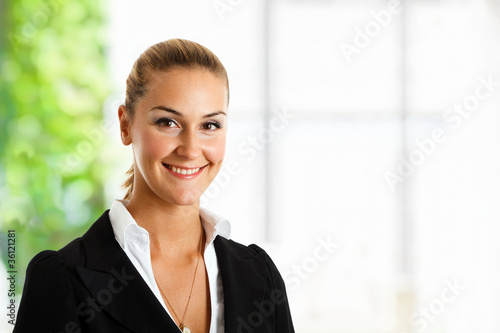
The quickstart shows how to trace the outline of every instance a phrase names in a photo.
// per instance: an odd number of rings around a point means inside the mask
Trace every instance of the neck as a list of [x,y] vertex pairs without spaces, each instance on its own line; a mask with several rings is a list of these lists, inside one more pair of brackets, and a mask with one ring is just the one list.
[[139,226],[143,227],[148,231],[150,238],[151,255],[154,256],[172,255],[191,256],[198,253],[200,240],[204,233],[199,214],[199,202],[189,206],[180,206],[160,200],[139,200],[136,196],[132,195],[129,203],[127,209]]

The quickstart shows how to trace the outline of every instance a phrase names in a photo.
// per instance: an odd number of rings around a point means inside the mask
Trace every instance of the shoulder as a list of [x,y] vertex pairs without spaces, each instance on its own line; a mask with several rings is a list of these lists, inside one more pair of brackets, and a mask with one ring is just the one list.
[[29,263],[26,272],[26,279],[25,284],[35,286],[39,283],[46,283],[52,285],[62,282],[61,279],[67,280],[68,269],[69,270],[85,261],[85,257],[83,251],[79,250],[81,247],[81,238],[77,238],[61,249],[57,251],[51,250],[45,250],[35,255]]
[[98,229],[102,229],[103,225],[109,224],[109,218],[106,222],[107,214],[107,210],[98,220],[93,223],[84,235],[73,240],[63,247],[58,250],[45,250],[37,254],[30,262],[28,266],[27,273],[30,273],[34,271],[47,271],[53,269],[58,269],[85,265],[87,258],[86,252],[84,244],[85,240],[92,242],[94,241],[98,241],[95,236],[102,233],[101,230],[95,230]]
[[261,255],[261,254],[267,256],[267,253],[263,249],[256,245],[252,244],[247,246],[230,239],[225,238],[220,236],[217,236],[214,241],[214,244],[216,248],[218,253],[226,254],[224,252],[229,252],[233,255],[240,259]]
[[51,292],[51,289],[56,289],[63,284],[68,283],[68,266],[64,258],[63,254],[58,251],[46,250],[39,253],[30,261],[26,270],[25,288],[42,293]]
[[[294,332],[284,281],[275,264],[266,251],[256,244],[252,244],[247,246],[218,236],[214,242],[223,285],[226,305],[230,305],[226,310],[226,318],[241,318],[251,320],[255,314],[260,314],[263,305],[267,314],[260,323],[257,330],[251,330],[251,326],[244,326],[248,331],[271,332]],[[228,320],[228,325],[234,325],[235,332],[237,327],[241,330],[241,322],[234,323]],[[268,314],[267,309],[272,309]]]
[[68,266],[83,265],[85,261],[85,253],[82,242],[82,237],[78,237],[56,252],[60,255],[65,265]]
[[37,273],[41,271],[52,272],[56,271],[62,267],[62,259],[61,254],[56,251],[50,250],[46,250],[37,254],[30,262],[27,269],[27,278],[31,276],[35,273]]
[[31,260],[27,267],[21,304],[25,310],[37,307],[40,303],[46,300],[50,303],[54,300],[63,297],[60,295],[69,295],[71,291],[70,282],[70,276],[62,255],[59,251],[47,250],[39,253]]
[[47,269],[55,268],[63,265],[66,258],[72,258],[79,257],[74,255],[78,252],[77,249],[80,248],[81,242],[81,237],[72,241],[68,244],[59,250],[45,250],[40,252],[32,258],[28,266],[28,271],[37,269],[43,267]]
[[31,272],[35,270],[49,270],[57,268],[70,267],[80,265],[85,262],[85,253],[83,249],[82,241],[81,237],[78,237],[57,251],[53,250],[46,250],[39,252],[30,262],[27,271]]
[[255,244],[252,244],[248,246],[248,247],[259,253],[264,256],[266,263],[266,267],[268,271],[269,275],[270,274],[274,284],[282,286],[284,289],[284,282],[280,273],[277,267],[274,262],[265,250]]
[[266,251],[256,244],[244,245],[233,240],[229,239],[219,236],[217,236],[214,241],[215,246],[221,248],[221,250],[229,250],[235,254],[239,257],[243,256],[256,256],[261,255],[269,257]]
[[60,251],[47,250],[39,253],[31,260],[27,268],[23,291],[14,332],[44,332],[55,331],[59,332],[65,328],[68,322],[76,322],[75,305],[73,283],[74,277],[71,273],[72,269],[68,265],[67,261],[66,250]]
[[265,250],[256,244],[244,245],[235,241],[218,236],[217,236],[214,242],[216,249],[218,260],[226,260],[231,258],[238,259],[238,261],[250,262],[245,259],[256,259],[251,261],[253,265],[264,266],[272,278],[276,282],[281,284],[283,280],[276,266],[271,258]]

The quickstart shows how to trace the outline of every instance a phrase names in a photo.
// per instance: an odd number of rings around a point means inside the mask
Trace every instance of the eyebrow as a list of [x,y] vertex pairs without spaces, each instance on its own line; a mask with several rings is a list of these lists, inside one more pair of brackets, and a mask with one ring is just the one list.
[[[180,117],[183,117],[183,114],[180,112],[170,108],[164,106],[158,105],[160,106],[156,106],[150,109],[150,111],[157,109],[165,111],[171,113]],[[217,111],[203,116],[203,118],[208,118],[221,114],[227,116],[225,112],[221,111]]]

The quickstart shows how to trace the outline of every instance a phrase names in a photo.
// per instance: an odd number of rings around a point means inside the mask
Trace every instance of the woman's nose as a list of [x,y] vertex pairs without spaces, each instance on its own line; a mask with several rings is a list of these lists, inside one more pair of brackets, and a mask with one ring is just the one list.
[[200,143],[195,131],[186,130],[180,137],[179,145],[177,149],[177,153],[182,156],[190,160],[195,160],[199,156],[201,149]]

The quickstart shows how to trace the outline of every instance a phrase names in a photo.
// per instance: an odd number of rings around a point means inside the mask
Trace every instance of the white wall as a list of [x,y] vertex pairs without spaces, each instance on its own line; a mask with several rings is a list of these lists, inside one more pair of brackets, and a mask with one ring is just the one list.
[[[107,116],[114,119],[132,63],[145,48],[161,40],[178,37],[194,40],[212,49],[228,68],[231,87],[230,119],[226,160],[240,165],[239,173],[216,181],[206,205],[232,221],[234,239],[243,243],[258,243],[271,254],[287,282],[297,332],[500,332],[500,322],[495,315],[500,308],[499,228],[500,170],[500,84],[483,85],[484,80],[500,81],[500,8],[494,0],[444,1],[328,1],[270,0],[269,34],[264,34],[264,0],[243,1],[227,0],[158,1],[146,0],[139,2],[113,0],[110,5],[110,72],[116,89],[106,109]],[[120,145],[117,127],[107,157],[117,168],[107,188],[109,200],[122,195],[117,188],[130,161],[130,151]],[[264,127],[266,77],[271,115],[283,119],[272,129]],[[266,40],[269,47],[269,71],[264,71]],[[413,164],[405,175],[397,173],[403,163]],[[221,14],[213,5],[223,3],[231,9]],[[462,114],[453,106],[466,103]],[[394,186],[386,179],[390,174],[396,180]],[[266,148],[271,166],[265,164]]]

